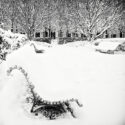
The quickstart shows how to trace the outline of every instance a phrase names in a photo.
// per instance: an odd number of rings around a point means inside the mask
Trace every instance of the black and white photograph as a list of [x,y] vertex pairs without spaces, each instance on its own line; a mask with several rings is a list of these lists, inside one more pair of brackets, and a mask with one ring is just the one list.
[[125,0],[0,0],[0,125],[125,125]]

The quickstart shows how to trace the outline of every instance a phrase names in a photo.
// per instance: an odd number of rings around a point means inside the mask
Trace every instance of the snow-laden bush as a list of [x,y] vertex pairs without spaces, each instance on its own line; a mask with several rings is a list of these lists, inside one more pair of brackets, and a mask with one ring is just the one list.
[[[4,48],[5,50],[4,51],[10,52],[19,48],[25,44],[26,44],[26,43],[28,40],[26,35],[15,33],[10,32],[12,31],[6,31],[2,29],[0,29],[0,33],[1,41],[2,41],[0,45],[1,50],[3,51]],[[5,42],[6,44],[8,46],[5,46]]]
[[123,42],[123,43],[119,45],[116,49],[116,51],[125,51],[125,42]]

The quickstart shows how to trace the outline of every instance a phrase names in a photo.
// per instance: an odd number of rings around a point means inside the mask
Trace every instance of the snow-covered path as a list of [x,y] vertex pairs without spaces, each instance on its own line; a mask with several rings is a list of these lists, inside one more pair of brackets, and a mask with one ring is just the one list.
[[[125,70],[124,66],[125,62],[125,55],[110,55],[98,53],[95,52],[89,48],[79,47],[78,48],[65,46],[56,46],[51,48],[47,48],[45,54],[36,54],[33,50],[33,48],[28,45],[19,50],[14,52],[8,56],[7,61],[2,65],[1,70],[1,88],[0,92],[2,105],[0,109],[0,121],[4,123],[3,125],[20,125],[24,124],[29,125],[37,125],[42,124],[46,125],[50,124],[55,125],[61,124],[74,125],[123,125],[125,124],[125,89]],[[18,85],[21,85],[25,80],[20,73],[13,73],[13,77],[11,78],[6,77],[4,73],[10,66],[17,65],[21,66],[28,72],[30,79],[35,86],[38,93],[44,98],[50,100],[60,100],[71,98],[77,98],[83,103],[84,107],[79,109],[77,109],[78,113],[78,119],[73,119],[72,117],[64,119],[60,119],[56,121],[52,121],[33,119],[26,116],[20,110],[19,106],[15,107],[19,104],[12,105],[14,100],[16,101],[16,95],[13,93],[18,93],[15,87],[20,88]],[[9,100],[5,100],[8,96]],[[8,107],[11,105],[13,108]],[[16,110],[11,110],[14,108]]]

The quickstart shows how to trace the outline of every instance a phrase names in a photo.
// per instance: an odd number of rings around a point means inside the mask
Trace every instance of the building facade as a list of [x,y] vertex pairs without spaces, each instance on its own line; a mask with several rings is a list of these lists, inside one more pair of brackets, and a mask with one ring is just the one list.
[[[56,29],[49,27],[50,28],[45,27],[44,28],[40,28],[35,31],[34,34],[34,39],[45,38],[49,38],[53,39],[60,38],[84,38],[84,40],[86,36],[78,30],[76,31],[63,30],[59,30],[55,28]],[[125,38],[125,32],[123,32],[116,28],[117,29],[114,29],[110,30],[112,29],[107,30],[104,34],[99,37],[102,38]],[[25,33],[21,28],[19,25],[14,25],[13,29],[10,24],[6,25],[8,24],[0,24],[0,27],[6,30],[10,30],[15,33],[18,33],[25,34]]]

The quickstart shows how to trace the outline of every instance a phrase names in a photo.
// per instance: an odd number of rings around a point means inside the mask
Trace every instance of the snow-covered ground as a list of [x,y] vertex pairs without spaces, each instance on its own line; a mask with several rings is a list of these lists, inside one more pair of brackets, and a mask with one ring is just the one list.
[[[125,62],[125,55],[111,55],[103,54],[96,52],[88,46],[84,47],[75,47],[66,45],[62,45],[50,47],[42,47],[45,49],[45,53],[41,54],[36,54],[33,47],[28,44],[27,45],[7,56],[7,60],[0,65],[0,125],[42,125],[64,125],[62,124],[71,125],[124,125],[125,123],[125,70],[124,66]],[[69,115],[64,119],[59,119],[50,121],[45,119],[39,119],[31,117],[24,112],[20,103],[23,90],[23,86],[26,82],[22,74],[18,71],[14,71],[10,77],[6,76],[6,71],[9,67],[16,65],[21,66],[28,72],[30,80],[35,86],[36,91],[45,99],[50,100],[63,100],[71,98],[78,98],[80,102],[84,105],[82,108],[75,106],[75,111],[78,118],[76,120]]]

